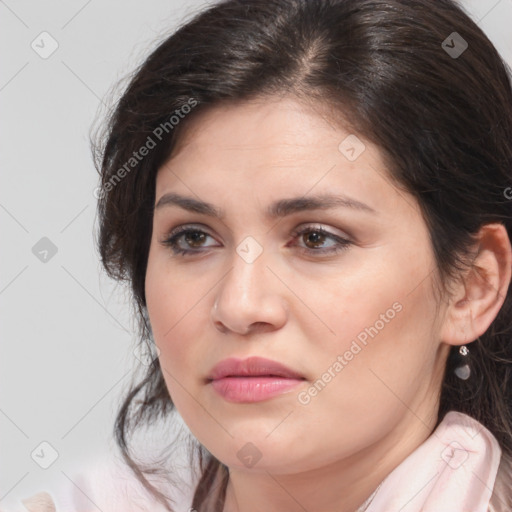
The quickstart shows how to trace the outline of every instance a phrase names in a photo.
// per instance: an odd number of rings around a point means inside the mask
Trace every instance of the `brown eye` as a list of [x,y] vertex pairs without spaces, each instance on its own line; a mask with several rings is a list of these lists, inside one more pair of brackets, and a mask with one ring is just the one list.
[[[198,254],[214,247],[218,247],[220,246],[215,244],[215,240],[211,235],[199,228],[191,226],[180,226],[172,231],[161,243],[165,246],[170,247],[173,253],[177,255],[192,255],[193,253]],[[214,243],[213,244],[207,239],[211,239]]]
[[309,254],[327,255],[337,253],[347,249],[353,243],[348,240],[328,231],[322,227],[310,226],[304,228],[295,230],[292,234],[294,238],[298,238],[298,243],[290,244],[293,246],[298,246],[299,250]]
[[303,240],[305,244],[308,248],[316,248],[320,246],[325,243],[326,235],[319,231],[312,231],[303,234]]
[[186,234],[185,234],[184,238],[187,243],[188,244],[193,247],[199,247],[203,244],[206,239],[207,235],[203,232],[199,231],[190,231]]

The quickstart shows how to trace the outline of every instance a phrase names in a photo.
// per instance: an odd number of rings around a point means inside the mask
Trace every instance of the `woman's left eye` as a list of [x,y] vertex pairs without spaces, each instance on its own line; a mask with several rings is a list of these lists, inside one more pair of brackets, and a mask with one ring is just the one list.
[[[330,232],[320,226],[309,226],[295,230],[292,234],[294,243],[287,245],[293,247],[298,246],[301,251],[311,254],[331,254],[340,252],[347,249],[352,243],[347,239]],[[215,247],[220,247],[215,244],[206,245],[208,239],[214,240],[212,236],[199,227],[187,226],[180,226],[170,232],[166,239],[161,242],[164,245],[170,247],[174,254],[181,255],[197,254],[208,248]]]
[[309,253],[324,253],[328,254],[333,253],[337,253],[347,249],[351,242],[346,239],[328,231],[320,226],[309,226],[296,230],[293,234],[294,238],[298,238],[300,242],[303,242],[304,246],[298,246],[303,250]]

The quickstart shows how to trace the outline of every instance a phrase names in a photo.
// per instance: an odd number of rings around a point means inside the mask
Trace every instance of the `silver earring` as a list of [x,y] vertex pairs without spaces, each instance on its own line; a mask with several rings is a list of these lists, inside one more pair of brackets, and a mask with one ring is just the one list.
[[469,350],[466,345],[462,345],[459,350],[459,354],[461,355],[461,364],[455,368],[454,372],[456,376],[462,380],[466,380],[470,377],[471,371],[470,367],[468,363],[468,358]]

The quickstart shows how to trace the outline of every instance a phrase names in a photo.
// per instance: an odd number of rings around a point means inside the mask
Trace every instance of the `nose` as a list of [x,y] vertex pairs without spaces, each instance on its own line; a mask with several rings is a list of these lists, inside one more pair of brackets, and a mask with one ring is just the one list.
[[254,262],[247,262],[234,250],[230,269],[215,289],[215,300],[212,310],[212,319],[215,326],[218,330],[224,333],[230,332],[245,335],[256,332],[266,332],[279,329],[286,323],[288,316],[288,306],[284,291],[284,286],[275,275],[267,266],[268,262],[264,251]]

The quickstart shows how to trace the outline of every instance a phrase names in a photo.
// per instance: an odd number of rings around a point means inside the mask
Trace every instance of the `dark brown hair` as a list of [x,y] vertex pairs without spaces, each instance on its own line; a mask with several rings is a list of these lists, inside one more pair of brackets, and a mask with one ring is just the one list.
[[[157,47],[133,75],[93,148],[102,186],[98,207],[100,227],[98,244],[102,262],[110,276],[130,283],[140,323],[141,344],[148,341],[147,350],[154,351],[146,308],[144,284],[152,226],[156,171],[172,153],[181,130],[199,113],[222,102],[237,102],[258,97],[292,94],[311,105],[330,108],[331,118],[379,146],[393,181],[416,197],[428,227],[442,289],[466,267],[476,232],[487,223],[501,222],[512,239],[512,202],[505,192],[512,184],[512,96],[510,71],[487,36],[453,0],[229,0],[214,4],[188,21]],[[450,409],[466,413],[485,425],[497,438],[507,462],[512,455],[512,339],[511,335],[512,301],[510,288],[501,310],[486,333],[470,345],[471,378],[463,382],[452,373],[457,357],[454,347],[448,359],[440,399],[438,423]],[[164,495],[145,481],[145,471],[131,458],[128,434],[158,418],[167,417],[174,408],[156,360],[140,381],[132,384],[116,420],[116,439],[128,464],[162,503],[167,503]],[[201,471],[192,506],[198,511],[222,511],[228,469],[197,443]],[[142,158],[132,162],[133,152],[148,144],[148,136],[157,144]],[[469,46],[458,56],[449,48],[462,49],[463,40]],[[190,113],[184,114],[191,102],[196,102]],[[169,121],[172,115],[181,117],[178,123]]]

